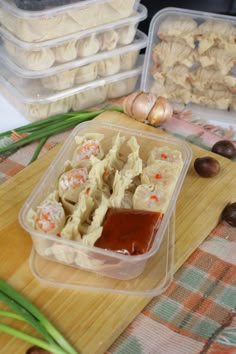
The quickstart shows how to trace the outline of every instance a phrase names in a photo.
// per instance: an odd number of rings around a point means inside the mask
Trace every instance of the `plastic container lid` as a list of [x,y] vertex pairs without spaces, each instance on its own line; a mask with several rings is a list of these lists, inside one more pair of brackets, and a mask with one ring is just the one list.
[[127,71],[121,72],[115,75],[110,76],[103,78],[98,79],[88,83],[70,88],[66,90],[58,91],[53,94],[48,95],[48,91],[44,90],[44,94],[42,93],[37,95],[34,91],[31,94],[29,90],[25,91],[16,86],[1,75],[0,76],[0,82],[2,86],[6,88],[9,94],[13,97],[17,98],[21,103],[26,104],[45,104],[57,101],[70,96],[101,86],[111,83],[141,75],[142,70],[143,66],[141,64],[137,64],[134,69]]
[[143,5],[139,3],[138,7],[131,16],[108,23],[98,26],[97,27],[79,31],[68,35],[53,39],[39,42],[29,42],[23,41],[19,39],[11,33],[4,27],[0,26],[0,34],[2,38],[7,40],[16,46],[23,49],[28,50],[33,50],[46,48],[50,48],[60,46],[70,41],[78,40],[86,37],[93,34],[97,34],[110,31],[110,30],[114,30],[121,27],[125,27],[132,24],[135,24],[144,20],[147,18],[147,8]]
[[101,52],[89,57],[82,58],[72,61],[57,65],[41,71],[27,70],[20,67],[9,59],[5,52],[4,48],[0,45],[0,62],[4,63],[4,64],[9,71],[22,78],[29,79],[34,79],[41,78],[57,74],[67,70],[80,67],[85,65],[111,57],[121,55],[133,51],[138,51],[146,47],[147,43],[147,35],[142,32],[138,30],[135,37],[134,41],[130,44],[125,46],[114,49],[115,50]]

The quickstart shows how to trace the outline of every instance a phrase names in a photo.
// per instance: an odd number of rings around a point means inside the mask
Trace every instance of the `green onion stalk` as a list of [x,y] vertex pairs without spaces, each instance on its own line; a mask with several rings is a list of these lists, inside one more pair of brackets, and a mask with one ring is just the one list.
[[[86,110],[75,112],[71,112],[57,115],[19,127],[13,130],[20,136],[23,135],[23,137],[16,141],[11,141],[10,138],[13,132],[11,129],[0,134],[0,154],[2,154],[17,151],[15,150],[26,145],[34,141],[39,141],[38,145],[29,163],[31,163],[37,159],[39,154],[41,150],[48,138],[58,133],[63,132],[74,127],[83,122],[88,121],[93,119],[100,114],[106,111],[110,110],[114,111],[123,112],[122,108],[118,106],[114,106],[96,110]],[[5,145],[4,141],[8,137],[8,141]]]
[[8,325],[4,324],[0,322],[0,331],[16,337],[54,354],[79,354],[65,338],[43,314],[39,309],[35,306],[25,297],[4,281],[0,279],[0,301],[4,303],[15,312],[0,309],[0,316],[8,317],[17,320],[25,322],[34,327],[38,331],[42,338],[39,338],[25,333]]

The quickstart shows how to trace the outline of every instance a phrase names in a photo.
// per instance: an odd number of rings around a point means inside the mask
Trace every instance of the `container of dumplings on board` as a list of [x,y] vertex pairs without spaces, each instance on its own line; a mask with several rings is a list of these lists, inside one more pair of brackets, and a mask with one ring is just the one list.
[[58,114],[66,113],[70,111],[76,111],[90,108],[103,103],[111,99],[120,97],[128,94],[134,91],[136,87],[139,87],[142,68],[142,64],[138,64],[131,70],[125,71],[111,76],[98,79],[88,83],[75,86],[66,90],[56,91],[52,94],[49,95],[47,90],[43,89],[39,92],[38,86],[36,86],[36,92],[33,91],[33,87],[30,89],[29,85],[23,86],[26,81],[22,80],[22,85],[19,85],[19,77],[16,84],[10,77],[2,74],[3,70],[3,65],[1,65],[0,86],[0,92],[15,109],[21,113],[24,117],[30,121],[37,121]]
[[104,53],[129,45],[134,41],[138,24],[147,17],[147,10],[144,6],[140,4],[137,9],[129,17],[110,23],[101,25],[94,28],[82,31],[58,38],[41,42],[26,42],[19,39],[14,35],[9,32],[6,28],[0,26],[0,35],[2,38],[2,42],[0,51],[5,53],[8,59],[24,70],[31,70],[39,72],[54,67],[59,67],[64,63],[77,60],[79,65],[79,60],[93,56],[99,53]]
[[[31,235],[35,252],[39,256],[51,261],[86,271],[88,286],[90,281],[89,272],[95,273],[98,287],[99,275],[114,279],[127,280],[137,278],[146,270],[144,282],[153,276],[163,280],[169,271],[169,258],[174,246],[172,240],[169,248],[167,238],[173,237],[173,222],[172,217],[177,199],[191,160],[192,152],[189,146],[181,140],[136,129],[132,129],[107,122],[97,122],[93,121],[80,124],[72,132],[56,157],[21,209],[19,219],[21,226]],[[140,217],[145,227],[151,223],[153,241],[145,251],[131,254],[126,252],[121,246],[122,251],[115,251],[99,245],[105,215],[110,206],[114,211],[121,208],[127,212],[139,211],[136,219],[130,219],[131,215],[126,216],[126,224],[136,228],[128,231],[128,238],[137,233],[137,221]],[[72,173],[75,177],[75,171],[81,176],[79,184],[67,183]],[[80,282],[80,272],[75,274],[68,281]],[[48,211],[52,212],[54,222],[47,223],[48,217]],[[144,249],[133,241],[132,250]],[[111,282],[106,279],[100,283],[100,287],[104,287]],[[112,237],[116,228],[112,227],[109,232]],[[155,219],[146,219],[146,213],[153,218],[155,213]],[[162,176],[162,180],[155,180],[157,174]],[[121,285],[125,292],[126,283]],[[58,282],[61,279],[58,272]],[[146,231],[142,230],[148,238]],[[162,264],[159,269],[158,262]]]
[[[102,0],[70,1],[65,1],[65,5],[59,6],[47,6],[43,9],[34,11],[22,9],[16,6],[18,2],[13,0],[1,0],[0,9],[0,24],[15,36],[23,41],[30,42],[40,42],[60,37],[99,26],[129,17],[138,8],[139,0]],[[48,0],[39,2],[43,5],[43,3],[47,4]]]
[[110,76],[134,69],[138,60],[140,50],[146,47],[147,43],[147,35],[138,30],[131,44],[109,51],[105,51],[92,56],[75,60],[52,67],[47,69],[38,71],[23,69],[10,60],[4,53],[4,51],[0,51],[0,73],[5,79],[18,88],[23,95],[28,96],[32,99],[45,99],[61,91],[75,88],[82,84],[91,83],[98,79],[104,79]]
[[221,109],[225,115],[230,111],[234,112],[236,108],[236,18],[232,16],[228,16],[198,11],[187,10],[176,8],[165,8],[157,13],[153,18],[151,22],[148,35],[149,39],[144,62],[144,68],[141,83],[141,89],[153,92],[163,96],[170,100],[174,104],[190,104],[212,109]]

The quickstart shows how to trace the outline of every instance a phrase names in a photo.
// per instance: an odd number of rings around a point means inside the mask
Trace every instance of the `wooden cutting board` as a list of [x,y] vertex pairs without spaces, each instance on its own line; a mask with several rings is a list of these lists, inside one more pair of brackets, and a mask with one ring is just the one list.
[[[66,336],[82,354],[104,353],[105,351],[139,313],[151,299],[150,298],[98,293],[55,288],[45,286],[34,278],[29,268],[28,261],[32,246],[31,238],[20,226],[18,222],[18,214],[23,203],[35,185],[58,151],[59,147],[56,147],[42,158],[23,170],[0,187],[0,276],[25,295],[42,310],[45,314]],[[220,156],[215,155],[221,164],[222,169],[219,175],[213,178],[205,179],[197,176],[191,164],[177,203],[176,214],[175,272],[182,265],[191,254],[202,242],[216,225],[223,207],[228,203],[236,200],[235,180],[236,176],[236,164]],[[159,130],[135,121],[121,113],[107,112],[95,119],[122,124],[130,127],[163,134]],[[1,333],[0,338],[0,353],[23,353],[30,345]],[[193,153],[193,160],[197,157],[205,155],[214,155],[198,147],[191,145]],[[25,332],[36,333],[25,325]],[[9,320],[16,328],[20,325],[15,321]]]

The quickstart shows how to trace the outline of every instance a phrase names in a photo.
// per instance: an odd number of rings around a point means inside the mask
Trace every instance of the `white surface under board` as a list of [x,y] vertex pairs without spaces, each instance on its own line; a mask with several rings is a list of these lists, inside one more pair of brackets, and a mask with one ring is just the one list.
[[0,95],[0,116],[1,114],[0,121],[0,132],[3,132],[12,129],[14,129],[20,126],[31,123],[23,117],[20,113],[16,111],[14,107],[11,105]]

